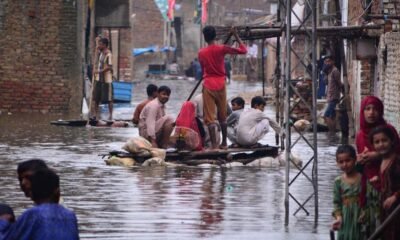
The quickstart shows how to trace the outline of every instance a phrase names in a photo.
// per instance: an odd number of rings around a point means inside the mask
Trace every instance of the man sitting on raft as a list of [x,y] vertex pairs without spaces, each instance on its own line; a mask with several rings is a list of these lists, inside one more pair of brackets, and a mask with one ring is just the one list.
[[165,114],[165,105],[168,101],[171,93],[171,89],[166,86],[160,86],[158,89],[158,96],[153,100],[147,104],[145,106],[140,114],[138,128],[139,126],[139,135],[145,138],[150,141],[154,148],[158,148],[159,147],[164,148],[168,148],[169,140],[171,134],[173,130],[174,124],[174,119],[170,116]]
[[280,125],[268,117],[264,113],[264,109],[266,105],[266,102],[263,97],[257,96],[252,98],[251,103],[251,108],[246,110],[240,115],[238,123],[236,127],[236,140],[238,145],[245,147],[256,147],[259,145],[258,142],[260,140],[268,133],[270,125],[278,135],[282,133]]

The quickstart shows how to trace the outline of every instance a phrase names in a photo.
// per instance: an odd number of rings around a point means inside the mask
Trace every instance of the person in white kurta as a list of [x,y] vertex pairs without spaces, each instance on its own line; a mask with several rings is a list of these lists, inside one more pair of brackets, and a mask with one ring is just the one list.
[[260,140],[269,132],[269,127],[273,128],[276,133],[281,134],[281,129],[277,123],[268,117],[263,113],[266,103],[264,99],[260,96],[255,96],[251,101],[251,108],[244,111],[240,116],[239,121],[236,127],[237,142],[240,146],[249,147],[254,145]]

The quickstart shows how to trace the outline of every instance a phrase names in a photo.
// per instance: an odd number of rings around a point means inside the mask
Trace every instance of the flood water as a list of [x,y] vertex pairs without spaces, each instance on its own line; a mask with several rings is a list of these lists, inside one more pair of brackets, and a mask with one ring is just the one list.
[[[319,214],[318,225],[314,227],[314,198],[305,206],[310,213],[309,217],[302,211],[292,216],[298,205],[290,199],[289,227],[284,226],[285,212],[284,206],[285,168],[274,168],[238,167],[229,169],[217,167],[208,168],[196,167],[142,167],[128,168],[113,166],[107,166],[99,155],[114,150],[120,150],[126,140],[130,137],[139,135],[136,128],[96,128],[51,126],[49,121],[70,116],[21,115],[15,114],[9,115],[3,112],[0,117],[0,202],[6,202],[12,206],[18,216],[33,204],[19,189],[16,174],[16,167],[19,162],[32,158],[42,158],[60,175],[62,192],[65,205],[77,214],[81,239],[275,239],[329,239],[329,225],[331,221],[332,201],[332,182],[339,173],[335,164],[334,153],[337,146],[329,143],[324,133],[318,134],[319,141]],[[126,119],[131,117],[135,105],[145,97],[145,87],[149,82],[171,86],[172,92],[167,111],[176,116],[182,103],[188,96],[195,83],[182,80],[158,81],[154,80],[135,84],[132,104],[116,107],[114,118]],[[301,201],[305,201],[312,192],[311,184],[302,174],[290,188],[291,193]],[[240,93],[257,91],[261,90],[261,83],[233,82],[228,86],[228,98]],[[311,151],[303,140],[292,150],[301,157],[304,163],[310,158]],[[270,132],[262,142],[275,145],[274,134]],[[274,109],[268,105],[265,113],[274,118]],[[297,174],[297,170],[291,169],[291,179]],[[310,173],[311,165],[305,172]]]

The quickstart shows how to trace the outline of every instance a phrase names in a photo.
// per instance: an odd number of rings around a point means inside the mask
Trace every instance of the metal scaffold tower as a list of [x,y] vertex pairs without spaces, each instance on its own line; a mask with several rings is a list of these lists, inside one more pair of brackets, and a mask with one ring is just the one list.
[[[317,224],[319,215],[318,208],[318,146],[317,132],[318,128],[317,117],[317,98],[318,78],[317,51],[321,45],[318,41],[336,40],[338,53],[342,67],[345,101],[349,94],[343,39],[357,39],[369,36],[369,31],[382,31],[382,26],[377,24],[358,26],[341,26],[340,0],[335,0],[336,16],[329,21],[335,21],[335,26],[317,26],[318,11],[320,0],[278,0],[278,10],[276,15],[264,20],[265,24],[252,24],[236,27],[241,40],[262,40],[263,48],[267,39],[276,38],[276,66],[274,72],[274,81],[276,110],[276,119],[285,129],[285,136],[276,136],[276,144],[280,144],[285,151],[286,164],[285,185],[285,225],[289,225],[289,216],[292,211],[294,216],[301,211],[308,215],[314,216],[314,223]],[[296,124],[291,124],[296,120],[305,118],[311,121],[312,133],[306,132],[301,129],[296,128]],[[304,143],[301,147],[301,157],[304,162],[302,166],[297,165],[292,156],[292,150],[297,148],[300,143]],[[230,27],[220,26],[217,30],[217,38],[222,39],[229,39]],[[303,115],[294,116],[296,108],[302,110]],[[296,76],[306,76],[310,81],[299,80]],[[300,82],[306,83],[307,88],[305,92],[303,86],[295,86]],[[301,182],[304,178],[309,185],[295,186]],[[329,17],[326,13],[322,13],[321,19]],[[262,68],[262,79],[265,80],[264,72]],[[314,212],[310,211],[310,207],[314,207]],[[263,60],[262,67],[266,64]],[[294,165],[294,171],[290,170]],[[289,204],[294,204],[294,208]]]
[[[310,215],[310,211],[306,208],[313,202],[314,206],[314,223],[316,224],[318,220],[318,165],[317,142],[317,88],[318,84],[317,69],[317,0],[300,0],[296,1],[288,0],[279,0],[278,19],[282,18],[282,36],[285,46],[280,51],[281,72],[282,72],[276,91],[280,91],[280,119],[285,129],[286,134],[285,139],[285,152],[286,162],[291,164],[286,164],[285,185],[285,225],[289,225],[290,204],[294,203],[297,209],[293,213],[295,216],[299,211],[303,211],[306,215]],[[295,86],[292,77],[295,70],[301,67],[306,72],[309,65],[311,60],[312,71],[310,73],[312,81],[312,98],[311,102],[303,97],[299,92]],[[291,119],[294,108],[300,104],[307,108],[311,115],[313,133],[311,134],[301,131],[291,124]],[[304,141],[309,149],[302,149],[302,152],[309,153],[308,157],[305,153],[302,158],[306,160],[302,167],[295,164],[291,158],[292,150],[300,141]],[[292,186],[300,177],[304,177],[312,188],[303,187],[312,190],[309,192],[303,191],[297,194],[292,191]],[[295,49],[292,44],[295,41],[293,31],[304,31],[304,39],[305,43],[302,49]],[[304,15],[296,12],[294,4],[303,5]],[[291,171],[291,165],[296,167],[298,171]],[[296,60],[296,64],[291,65],[293,60]]]

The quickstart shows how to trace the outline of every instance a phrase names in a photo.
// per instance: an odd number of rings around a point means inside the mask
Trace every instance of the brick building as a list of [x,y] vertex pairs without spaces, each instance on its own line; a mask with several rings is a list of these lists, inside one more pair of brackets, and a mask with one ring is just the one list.
[[[171,39],[172,46],[177,47],[177,57],[170,56],[170,60],[176,58],[182,67],[185,69],[196,56],[199,49],[203,44],[201,30],[202,26],[199,21],[199,16],[194,15],[198,8],[198,0],[177,0],[176,3],[179,7],[175,9],[175,18]],[[271,9],[276,9],[277,4],[277,0],[210,0],[208,6],[208,19],[207,24],[218,25],[239,25],[247,23],[258,17],[266,15],[270,13]],[[142,0],[131,0],[132,12],[135,16],[132,22],[133,26],[132,40],[133,48],[138,48],[147,47],[150,45],[157,45],[162,46],[164,38],[164,24],[163,19],[154,1]],[[152,54],[148,55],[135,57],[133,61],[133,79],[139,79],[143,78],[148,64],[163,64],[167,61],[165,54]],[[152,19],[147,17],[152,15]]]
[[64,1],[60,0],[50,1],[39,0],[35,1],[4,0],[0,2],[0,32],[2,36],[0,40],[0,110],[6,112],[30,112],[53,113],[79,112],[82,99],[82,49],[79,43],[82,39],[78,33],[82,32],[79,21],[78,10],[83,8],[81,1]]
[[[272,9],[276,8],[277,4],[275,0],[264,0],[260,1],[256,0],[211,0],[208,5],[208,17],[206,25],[229,26],[236,26],[248,23],[261,16],[264,16],[270,13]],[[194,14],[197,8],[197,0],[191,1],[180,0],[175,2],[181,5],[180,10],[177,10],[175,16],[181,18],[182,44],[182,54],[179,59],[181,64],[185,67],[189,65],[190,61],[197,57],[197,53],[200,47],[205,45],[201,31],[202,26],[199,22],[199,19]],[[276,7],[271,7],[272,4]]]
[[[154,1],[144,0],[130,0],[131,8],[132,42],[131,49],[136,48],[144,48],[153,45],[157,45],[161,47],[164,45],[164,20],[157,6]],[[141,55],[133,58],[133,68],[132,66],[133,73],[131,79],[134,80],[138,79],[139,80],[145,78],[145,71],[148,70],[148,64],[163,64],[165,56],[161,53],[154,53],[156,54]],[[131,50],[127,52],[131,54]]]
[[[348,25],[362,25],[370,22],[378,24],[385,24],[385,30],[370,33],[370,38],[362,41],[355,41],[348,45],[347,51],[348,76],[354,116],[355,122],[359,123],[359,109],[361,100],[364,96],[371,95],[375,95],[379,97],[383,100],[385,108],[385,118],[398,129],[400,129],[400,99],[399,95],[400,87],[399,80],[400,68],[398,62],[400,59],[400,34],[399,21],[398,17],[391,18],[391,16],[399,16],[400,0],[372,1],[370,5],[362,5],[358,0],[348,0]],[[369,54],[361,54],[360,51],[372,52]],[[385,21],[383,15],[387,15]]]

